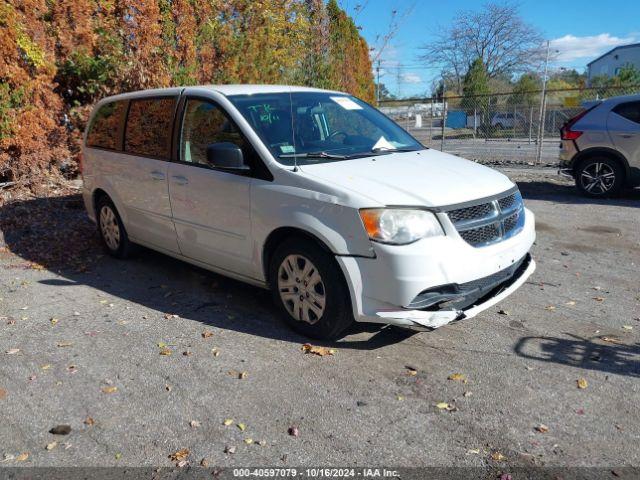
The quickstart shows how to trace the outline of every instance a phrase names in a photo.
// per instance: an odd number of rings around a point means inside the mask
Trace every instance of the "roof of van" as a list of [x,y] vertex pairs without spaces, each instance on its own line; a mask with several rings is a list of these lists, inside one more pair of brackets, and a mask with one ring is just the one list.
[[231,84],[229,85],[214,85],[192,86],[142,90],[125,93],[108,97],[109,100],[145,97],[146,96],[175,95],[179,94],[185,89],[196,89],[200,90],[205,89],[216,91],[226,96],[248,94],[294,92],[323,92],[345,94],[342,92],[299,86],[279,85],[265,85]]

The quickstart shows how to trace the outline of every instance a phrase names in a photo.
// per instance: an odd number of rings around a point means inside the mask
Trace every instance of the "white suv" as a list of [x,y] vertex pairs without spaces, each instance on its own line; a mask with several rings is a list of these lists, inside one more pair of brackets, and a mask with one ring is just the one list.
[[519,190],[509,179],[494,170],[454,156],[425,148],[395,123],[363,101],[343,93],[298,87],[225,85],[143,91],[106,98],[96,105],[86,132],[83,157],[84,199],[88,213],[96,222],[106,250],[116,257],[126,257],[133,244],[140,244],[213,271],[271,290],[288,323],[302,334],[320,338],[336,338],[354,321],[374,322],[428,330],[476,314],[503,299],[519,287],[536,268],[529,251],[535,238],[534,215],[524,207]]

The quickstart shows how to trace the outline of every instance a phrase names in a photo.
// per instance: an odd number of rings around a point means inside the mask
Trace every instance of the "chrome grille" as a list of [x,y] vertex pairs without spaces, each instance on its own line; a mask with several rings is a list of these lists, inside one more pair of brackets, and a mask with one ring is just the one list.
[[461,208],[457,208],[445,211],[460,235],[466,242],[475,247],[481,247],[502,241],[520,232],[524,225],[523,204],[521,194],[517,191],[487,202]]

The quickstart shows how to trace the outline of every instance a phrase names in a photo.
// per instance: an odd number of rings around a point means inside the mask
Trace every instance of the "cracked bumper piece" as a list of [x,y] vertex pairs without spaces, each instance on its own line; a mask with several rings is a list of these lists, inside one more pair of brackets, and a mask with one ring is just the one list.
[[381,311],[377,312],[377,316],[384,321],[395,325],[418,329],[434,329],[450,323],[457,320],[473,318],[478,314],[496,304],[511,294],[521,286],[535,270],[536,266],[535,262],[528,254],[511,278],[498,285],[487,294],[468,307],[462,309],[434,310],[409,310]]

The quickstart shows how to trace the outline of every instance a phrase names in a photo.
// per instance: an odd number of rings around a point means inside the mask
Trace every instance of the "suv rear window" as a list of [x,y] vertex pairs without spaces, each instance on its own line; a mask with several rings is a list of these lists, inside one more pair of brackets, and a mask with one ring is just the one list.
[[119,101],[106,104],[100,107],[92,119],[87,136],[86,143],[88,147],[95,147],[115,150],[119,149],[119,142],[120,126],[124,118],[126,106],[126,101]]
[[619,115],[633,122],[640,124],[640,102],[631,102],[627,103],[623,103],[616,106],[613,111]]
[[167,97],[163,98],[131,100],[126,126],[124,151],[132,154],[163,159],[168,159],[170,155],[173,117],[176,103],[176,97]]

